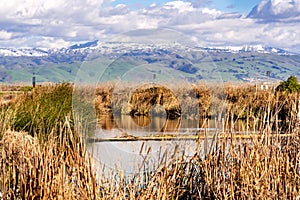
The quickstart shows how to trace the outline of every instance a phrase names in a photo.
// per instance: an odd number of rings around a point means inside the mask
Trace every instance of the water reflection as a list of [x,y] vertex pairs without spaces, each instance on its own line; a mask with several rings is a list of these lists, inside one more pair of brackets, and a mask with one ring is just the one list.
[[98,127],[105,130],[111,130],[116,128],[117,126],[114,120],[114,119],[113,115],[102,115],[98,116]]
[[[186,124],[187,120],[183,121],[179,118],[175,119],[167,119],[159,117],[150,117],[152,118],[145,116],[135,116],[123,115],[116,117],[112,115],[103,115],[98,117],[98,124],[100,129],[108,130],[117,129],[127,130],[131,131],[136,130],[144,132],[175,132],[179,131],[182,124]],[[188,122],[187,126],[193,127],[191,125],[195,123]],[[195,128],[197,127],[196,123],[194,126]]]
[[213,131],[226,132],[228,131],[236,133],[245,133],[248,131],[253,131],[259,127],[243,120],[237,120],[233,122],[229,121],[219,121],[215,119],[199,119],[201,120],[193,119],[183,119],[179,118],[175,119],[170,119],[159,117],[138,116],[122,115],[118,116],[108,115],[103,115],[98,117],[98,125],[99,129],[108,130],[119,129],[126,131],[155,132],[162,132],[160,133],[169,132],[181,132],[179,133],[190,132],[199,133],[206,131]]

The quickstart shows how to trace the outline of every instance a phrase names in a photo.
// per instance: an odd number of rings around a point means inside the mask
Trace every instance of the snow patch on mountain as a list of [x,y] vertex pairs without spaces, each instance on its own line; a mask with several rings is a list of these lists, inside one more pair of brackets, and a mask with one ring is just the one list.
[[34,48],[32,49],[28,48],[24,49],[6,48],[0,48],[0,55],[3,56],[8,56],[17,57],[22,56],[35,57],[48,56],[48,52],[44,50],[40,49],[36,49]]
[[0,56],[4,56],[19,57],[23,56],[36,57],[45,57],[61,55],[66,56],[71,56],[73,55],[85,57],[90,54],[108,55],[119,56],[123,54],[127,54],[132,52],[147,53],[155,52],[159,51],[172,52],[176,51],[181,52],[187,52],[191,50],[200,50],[210,52],[214,51],[219,52],[227,52],[234,53],[251,52],[268,53],[287,54],[291,54],[283,49],[271,47],[266,47],[262,45],[255,45],[233,46],[205,47],[207,48],[199,47],[190,47],[182,45],[178,43],[144,44],[140,43],[108,42],[104,42],[94,41],[86,43],[74,45],[68,48],[54,49],[39,49],[35,48],[31,49],[27,48],[22,49],[6,48],[0,48]]
[[268,54],[269,53],[273,53],[282,55],[291,54],[290,52],[286,51],[283,49],[271,47],[266,47],[262,45],[245,45],[243,46],[229,46],[211,47],[205,48],[206,50],[211,51],[227,52],[232,53],[252,52],[264,53]]

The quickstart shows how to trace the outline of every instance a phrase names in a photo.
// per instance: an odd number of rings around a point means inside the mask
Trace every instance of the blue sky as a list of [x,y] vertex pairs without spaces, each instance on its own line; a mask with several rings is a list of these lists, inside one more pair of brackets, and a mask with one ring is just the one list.
[[227,11],[233,11],[237,12],[246,13],[250,12],[253,7],[257,5],[260,1],[261,0],[229,0],[223,0],[225,1],[219,0],[214,0],[212,4],[217,9]]
[[[213,0],[208,7],[213,8],[224,11],[228,11],[246,13],[250,12],[253,7],[257,5],[260,1],[261,0]],[[116,0],[111,4],[114,5],[121,4],[125,4],[129,6],[132,9],[137,9],[145,7],[150,5],[154,3],[159,4],[161,5],[165,3],[170,2],[170,0],[155,0],[157,1],[149,0]]]
[[[300,0],[184,0],[180,1],[164,0],[82,0],[71,1],[67,0],[12,0],[8,1],[0,1],[0,47],[11,47],[22,48],[26,47],[47,48],[58,48],[67,47],[71,45],[95,40],[106,41],[119,36],[124,33],[133,33],[133,31],[139,31],[144,33],[159,29],[170,29],[183,34],[197,42],[197,45],[207,47],[258,45],[269,46],[300,51]],[[257,5],[256,9],[252,9]]]

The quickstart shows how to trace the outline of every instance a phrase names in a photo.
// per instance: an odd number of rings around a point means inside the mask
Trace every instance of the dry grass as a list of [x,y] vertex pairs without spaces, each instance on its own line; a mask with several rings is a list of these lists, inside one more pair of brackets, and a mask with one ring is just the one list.
[[61,130],[69,135],[64,137],[56,138],[51,134],[47,141],[42,143],[36,138],[31,136],[26,133],[14,132],[6,132],[3,137],[0,143],[1,151],[0,168],[2,169],[0,173],[0,190],[4,199],[92,199],[96,199],[99,195],[99,186],[93,170],[91,157],[88,156],[84,147],[71,133],[67,120]]
[[218,147],[208,154],[204,156],[196,150],[194,156],[187,156],[183,155],[175,157],[161,164],[156,171],[137,174],[130,176],[126,176],[118,173],[110,178],[101,177],[102,182],[101,197],[105,199],[295,199],[299,197],[300,193],[300,174],[299,161],[300,157],[298,152],[299,146],[299,132],[290,137],[282,139],[275,137],[271,140],[267,135],[260,138],[254,138],[250,140],[241,141],[229,138],[218,141]]
[[[276,92],[257,89],[254,85],[247,85],[237,86],[227,85],[220,87],[206,85],[200,84],[185,88],[179,87],[176,89],[168,90],[163,87],[147,85],[137,89],[128,86],[121,91],[115,93],[113,84],[108,85],[99,85],[95,94],[95,107],[98,115],[110,115],[115,114],[119,115],[123,114],[142,115],[146,116],[150,114],[150,110],[155,105],[159,105],[164,109],[166,113],[175,113],[177,117],[188,118],[196,118],[204,120],[208,118],[223,118],[224,128],[232,130],[235,122],[240,119],[245,120],[248,126],[245,131],[249,130],[258,131],[262,131],[266,128],[270,128],[279,132],[284,132],[297,124],[293,123],[299,119],[299,95],[296,93],[289,94],[284,92]],[[159,115],[165,113],[158,109],[157,114]]]
[[[0,116],[0,191],[3,199],[295,199],[300,197],[300,160],[299,147],[300,143],[299,118],[299,99],[297,94],[274,93],[265,91],[257,91],[251,86],[237,88],[225,87],[219,96],[207,87],[194,87],[193,91],[199,99],[199,110],[206,114],[201,115],[205,118],[214,115],[216,110],[225,107],[225,112],[223,116],[226,129],[222,138],[214,137],[216,145],[204,155],[201,151],[202,147],[195,149],[193,155],[170,153],[176,155],[167,160],[157,163],[157,169],[129,175],[116,171],[96,175],[92,157],[87,153],[85,144],[77,130],[74,130],[74,122],[69,111],[55,112],[69,109],[71,99],[69,95],[72,88],[69,84],[48,87],[20,97],[20,102],[35,98],[26,105],[18,103],[1,107]],[[244,119],[249,129],[247,133],[250,139],[243,140],[234,137],[231,128],[237,119]],[[95,104],[109,108],[109,96],[104,96],[112,90],[108,87],[96,92],[99,102]],[[20,118],[30,121],[29,132],[25,132],[26,126],[21,128]],[[262,137],[253,137],[249,127],[255,127]],[[55,102],[62,97],[66,97],[60,101],[63,106],[59,107]],[[45,120],[45,116],[55,114],[51,121]],[[217,103],[223,99],[224,93],[227,97],[225,104]],[[34,109],[41,109],[33,115],[26,115]],[[286,137],[279,137],[281,133],[291,134]],[[14,128],[19,128],[20,132],[14,132]],[[185,95],[189,91],[181,90]]]

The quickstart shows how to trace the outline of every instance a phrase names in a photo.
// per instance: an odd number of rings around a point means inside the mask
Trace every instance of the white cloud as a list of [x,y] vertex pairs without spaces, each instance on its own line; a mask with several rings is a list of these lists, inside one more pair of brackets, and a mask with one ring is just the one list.
[[[0,21],[6,23],[6,29],[9,30],[13,29],[13,32],[18,32],[14,38],[23,38],[27,41],[32,42],[29,45],[35,46],[48,44],[53,47],[52,43],[48,43],[41,37],[52,38],[60,38],[65,41],[84,41],[92,39],[101,35],[101,38],[105,38],[111,35],[138,29],[153,29],[163,27],[171,27],[181,24],[199,23],[213,19],[222,12],[205,8],[195,8],[191,2],[177,1],[169,2],[161,6],[154,4],[145,9],[131,10],[124,4],[120,4],[114,7],[106,6],[102,6],[111,0],[91,0],[87,1],[79,0],[72,1],[64,0],[57,0],[49,1],[43,0],[39,1],[31,0],[11,0],[8,4],[0,2]],[[41,39],[29,40],[25,39],[32,37]]]
[[[130,10],[127,5],[120,4],[113,7],[107,4],[113,0],[76,0],[72,1],[66,0],[54,0],[50,1],[44,0],[11,0],[6,2],[0,1],[0,21],[2,30],[0,30],[0,46],[6,46],[65,47],[70,45],[75,42],[108,38],[122,33],[139,29],[146,30],[164,28],[169,28],[186,34],[188,38],[194,38],[201,46],[228,45],[259,44],[287,48],[300,46],[300,29],[298,13],[300,10],[300,0],[289,0],[285,1],[273,0],[263,0],[254,10],[251,14],[256,14],[254,19],[247,18],[239,13],[227,13],[214,9],[208,8],[209,0],[172,1],[163,5],[153,4],[148,7],[134,10]],[[276,16],[277,24],[268,20],[262,22],[260,19],[269,19],[269,17]]]
[[0,40],[7,40],[11,39],[12,35],[12,33],[10,32],[8,32],[4,30],[0,30]]
[[36,41],[36,45],[37,45],[41,48],[61,48],[65,47],[70,46],[70,42],[67,42],[62,39],[57,39],[50,37],[42,37],[37,43]]
[[294,8],[294,3],[298,3],[297,1],[293,1],[289,0],[288,1],[276,0],[271,0],[271,3],[273,7],[273,11],[275,15],[281,14],[285,12]]
[[206,7],[206,6],[211,4],[211,1],[209,0],[187,0],[192,3],[194,7]]
[[257,6],[253,8],[248,17],[261,19],[265,21],[270,21],[279,20],[287,18],[292,18],[296,17],[300,15],[300,0],[284,0],[286,1],[278,0],[262,0]]
[[[39,43],[35,40],[27,39],[32,37],[41,38],[39,36],[51,38],[60,38],[63,40],[67,40],[71,41],[91,39],[91,35],[95,35],[93,32],[97,31],[99,26],[98,20],[102,9],[102,6],[111,0],[90,0],[86,1],[82,0],[76,0],[72,1],[64,0],[54,0],[50,1],[44,0],[12,0],[8,1],[0,1],[0,21],[5,32],[19,33],[12,35],[1,33],[2,37],[12,37],[26,40],[24,41],[34,42],[26,45],[31,46],[39,46],[44,40]],[[50,47],[54,45],[49,43]],[[44,46],[47,43],[43,43]]]
[[222,14],[222,12],[215,9],[203,8],[202,11],[203,14],[206,14],[211,15],[216,17]]
[[171,10],[177,10],[178,13],[181,14],[179,13],[190,12],[194,10],[194,9],[191,3],[189,2],[177,1],[173,1],[171,2],[167,2],[163,7],[164,9]]

